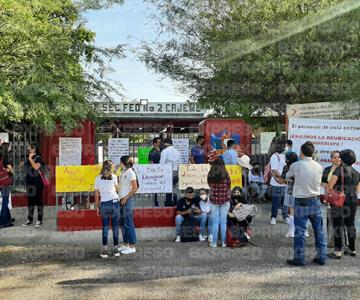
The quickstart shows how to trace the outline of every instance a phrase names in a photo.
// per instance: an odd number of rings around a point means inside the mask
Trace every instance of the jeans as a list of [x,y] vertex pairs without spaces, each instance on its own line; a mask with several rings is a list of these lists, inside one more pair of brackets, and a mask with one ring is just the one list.
[[119,225],[120,215],[119,206],[120,208],[119,202],[114,203],[111,199],[110,201],[102,202],[100,204],[100,211],[102,219],[102,240],[103,246],[107,246],[108,242],[108,233],[110,225],[110,218],[111,220],[112,230],[113,234],[113,238],[114,246],[118,246],[119,234]]
[[[200,224],[200,234],[203,234],[204,232],[206,222],[207,218],[207,216],[205,213],[205,217],[202,213],[201,215],[193,216],[190,217],[193,218],[197,221],[197,224]],[[177,215],[175,219],[176,229],[176,235],[179,236],[181,235],[182,227],[185,217],[181,215]]]
[[213,244],[216,244],[218,239],[219,224],[220,224],[221,234],[221,241],[224,242],[226,241],[227,220],[227,216],[230,206],[230,202],[226,202],[225,204],[211,204],[211,212],[212,226]]
[[11,188],[10,186],[3,186],[5,187],[1,187],[0,190],[2,198],[2,203],[0,217],[0,226],[7,225],[11,223],[11,216],[10,211],[8,206],[9,202],[9,199]]
[[323,222],[321,210],[321,205],[320,201],[318,197],[314,197],[314,198],[303,200],[296,198],[295,197],[294,217],[295,230],[294,245],[294,260],[301,264],[305,264],[305,249],[304,251],[305,237],[306,225],[309,218],[312,225],[314,231],[315,239],[315,245],[317,253],[316,257],[323,261],[327,260],[326,259],[327,253],[327,245],[323,229]]
[[351,251],[355,251],[355,244],[356,234],[355,219],[357,208],[357,203],[352,203],[350,204],[346,203],[342,208],[331,207],[331,216],[333,221],[333,225],[335,246],[336,251],[342,251],[343,241],[344,225],[345,225],[348,238],[348,246]]
[[136,237],[136,233],[133,215],[134,205],[135,205],[135,201],[134,197],[132,197],[127,200],[125,206],[120,206],[120,220],[123,238],[123,242],[126,244],[135,245],[137,240]]
[[251,182],[249,186],[250,195],[251,197],[255,197],[258,199],[260,199],[264,197],[266,193],[267,189],[267,185],[262,183],[252,182]]
[[207,222],[208,224],[208,234],[210,234],[212,230],[212,221],[211,214],[205,213],[203,212],[200,216],[201,220],[200,227],[200,234],[205,234],[205,228]]
[[42,183],[39,182],[35,184],[30,184],[26,186],[27,193],[28,199],[28,220],[32,222],[33,221],[34,209],[36,205],[37,207],[38,217],[38,221],[42,222],[43,220],[43,210],[44,204],[43,206],[42,196],[44,187]]
[[272,203],[271,214],[271,218],[277,218],[278,212],[279,207],[282,206],[282,213],[283,219],[289,218],[288,217],[288,207],[282,205],[283,198],[284,200],[285,187],[271,186],[271,193]]

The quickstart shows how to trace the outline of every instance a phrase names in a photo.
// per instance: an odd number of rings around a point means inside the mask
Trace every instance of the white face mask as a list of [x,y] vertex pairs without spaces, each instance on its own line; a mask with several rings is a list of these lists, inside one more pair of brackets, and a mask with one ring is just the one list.
[[204,201],[208,200],[207,199],[207,195],[200,195],[200,198]]

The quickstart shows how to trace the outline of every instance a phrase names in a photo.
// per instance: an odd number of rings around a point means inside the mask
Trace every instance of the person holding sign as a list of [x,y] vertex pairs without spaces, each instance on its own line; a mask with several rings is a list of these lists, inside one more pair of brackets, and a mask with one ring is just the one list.
[[107,258],[109,254],[108,251],[108,233],[111,221],[113,236],[113,241],[114,245],[113,254],[116,258],[121,255],[118,249],[119,231],[120,211],[120,207],[118,195],[119,188],[117,176],[113,174],[114,169],[114,165],[111,160],[106,160],[103,164],[100,175],[96,177],[94,186],[95,192],[95,204],[97,211],[97,215],[101,215],[102,219],[102,247],[100,255],[103,258]]
[[124,245],[119,248],[120,254],[131,254],[136,253],[136,247],[135,249],[136,239],[136,234],[133,215],[133,212],[135,204],[135,200],[134,195],[138,189],[138,185],[137,176],[133,168],[133,159],[129,156],[122,156],[120,160],[120,168],[123,170],[119,178],[120,189],[119,194],[121,208],[120,209],[120,222],[122,225],[122,230]]

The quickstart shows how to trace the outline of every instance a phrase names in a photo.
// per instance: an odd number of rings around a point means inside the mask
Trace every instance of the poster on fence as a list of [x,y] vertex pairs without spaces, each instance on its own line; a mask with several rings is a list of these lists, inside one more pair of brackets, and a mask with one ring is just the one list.
[[85,166],[56,166],[56,193],[75,192],[94,192],[94,187],[95,179],[100,173],[102,165],[87,165]]
[[152,148],[150,147],[139,147],[138,150],[138,164],[149,164],[149,154]]
[[138,180],[139,184],[139,190],[136,192],[140,194],[149,193],[172,193],[173,189],[173,173],[171,164],[150,164],[146,165],[135,165],[134,168],[137,175]]
[[210,164],[181,164],[183,165],[179,165],[179,188],[180,190],[184,190],[188,187],[193,187],[194,189],[198,189],[202,188],[209,189],[209,187],[207,181],[207,176],[209,172],[210,168]]
[[242,168],[238,165],[227,165],[226,168],[229,174],[231,181],[231,189],[232,189],[237,186],[240,187],[242,187]]
[[173,144],[173,145],[180,153],[180,163],[185,164],[189,163],[189,139],[180,139],[174,138],[173,140],[172,138]]
[[59,138],[59,165],[62,166],[78,166],[82,164],[82,139],[80,138]]
[[[192,187],[195,189],[200,189],[202,188],[209,189],[209,186],[207,182],[207,178],[210,168],[210,164],[187,164],[185,165],[179,165],[179,189],[184,190],[188,187]],[[229,174],[231,181],[231,188],[238,186],[242,187],[242,167],[235,165],[230,166],[229,164],[226,168]]]
[[120,164],[120,159],[122,156],[129,155],[129,139],[127,138],[110,138],[108,141],[108,153],[109,159],[113,161],[116,164]]
[[313,142],[314,144],[320,160],[320,164],[324,167],[331,165],[330,157],[330,153],[335,150],[352,149],[356,154],[358,161],[352,166],[360,172],[360,120],[338,120],[314,119],[290,118],[289,121],[288,136],[293,142],[293,150],[299,155],[301,145],[307,141]]

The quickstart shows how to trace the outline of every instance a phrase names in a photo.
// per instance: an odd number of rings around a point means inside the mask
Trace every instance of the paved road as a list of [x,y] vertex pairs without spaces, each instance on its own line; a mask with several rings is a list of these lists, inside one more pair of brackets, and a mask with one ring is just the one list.
[[[175,244],[169,241],[142,241],[137,245],[138,252],[134,255],[117,258],[101,259],[98,256],[100,236],[100,232],[75,233],[69,242],[64,238],[45,238],[54,234],[51,224],[39,231],[29,230],[29,228],[11,228],[0,231],[0,299],[187,299],[191,298],[208,299],[360,299],[360,258],[345,257],[339,261],[331,261],[325,266],[321,267],[310,263],[304,268],[288,267],[284,262],[292,254],[292,240],[283,237],[287,225],[279,223],[275,228],[268,225],[268,213],[269,207],[265,205],[255,223],[253,241],[258,247],[249,246],[236,249],[209,248],[206,243],[197,243]],[[307,257],[310,262],[314,252],[313,234],[307,241],[308,250]],[[15,239],[11,233],[16,233]]]

